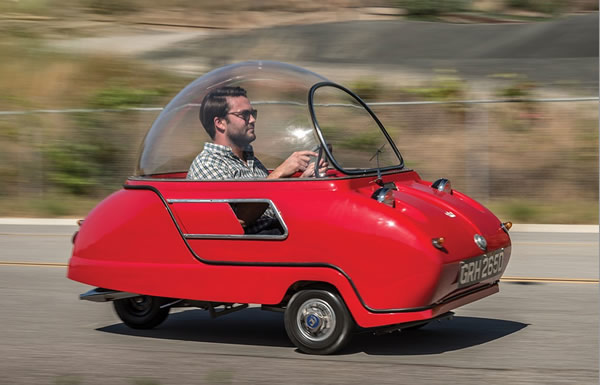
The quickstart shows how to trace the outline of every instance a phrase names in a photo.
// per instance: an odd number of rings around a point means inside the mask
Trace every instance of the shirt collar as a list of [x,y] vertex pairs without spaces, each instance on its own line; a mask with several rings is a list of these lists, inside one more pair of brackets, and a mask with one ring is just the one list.
[[[206,142],[204,146],[204,150],[209,153],[217,155],[225,155],[234,157],[238,158],[229,146],[221,145],[213,143]],[[254,159],[254,154],[252,145],[247,145],[244,150],[244,154],[247,160]]]

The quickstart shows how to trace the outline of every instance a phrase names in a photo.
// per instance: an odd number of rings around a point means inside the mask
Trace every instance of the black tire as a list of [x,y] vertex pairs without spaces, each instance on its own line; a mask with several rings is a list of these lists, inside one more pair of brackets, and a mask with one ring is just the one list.
[[127,298],[113,301],[114,309],[121,320],[128,326],[135,329],[151,329],[162,323],[168,316],[170,308],[168,307],[160,309],[160,307],[164,302],[161,298],[149,296],[136,296],[138,297]]
[[342,299],[336,294],[323,290],[305,290],[297,293],[292,297],[287,306],[284,317],[286,331],[290,339],[301,351],[311,354],[331,354],[343,348],[350,340],[354,323]]

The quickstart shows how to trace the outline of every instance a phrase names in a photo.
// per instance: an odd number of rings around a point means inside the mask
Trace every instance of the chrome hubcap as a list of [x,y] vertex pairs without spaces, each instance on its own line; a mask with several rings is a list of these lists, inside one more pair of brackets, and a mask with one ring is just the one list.
[[312,341],[321,341],[331,336],[335,328],[336,322],[335,314],[331,306],[326,302],[320,299],[311,299],[304,302],[299,308],[296,319],[298,329],[304,337]]
[[138,316],[143,316],[151,311],[151,298],[147,296],[141,296],[128,299],[131,312]]

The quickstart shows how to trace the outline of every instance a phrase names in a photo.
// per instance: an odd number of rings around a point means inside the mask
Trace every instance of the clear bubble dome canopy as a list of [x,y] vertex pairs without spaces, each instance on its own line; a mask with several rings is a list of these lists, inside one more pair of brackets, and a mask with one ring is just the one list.
[[402,157],[379,121],[363,102],[342,87],[329,82],[326,78],[297,66],[272,61],[251,61],[226,66],[207,73],[194,81],[186,87],[165,107],[152,126],[143,141],[135,176],[145,176],[178,173],[185,173],[196,156],[202,151],[205,142],[212,141],[199,120],[199,109],[204,96],[212,90],[226,86],[238,86],[245,89],[253,108],[259,111],[255,126],[256,139],[252,144],[255,154],[268,169],[274,169],[295,151],[314,150],[323,142],[332,149],[333,158],[329,158],[331,165],[346,174],[355,174],[403,167]]

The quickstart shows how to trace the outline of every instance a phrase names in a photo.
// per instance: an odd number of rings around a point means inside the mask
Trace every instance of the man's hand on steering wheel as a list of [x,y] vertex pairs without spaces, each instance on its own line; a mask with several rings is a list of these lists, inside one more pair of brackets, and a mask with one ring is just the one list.
[[283,178],[288,177],[294,174],[299,171],[304,173],[308,171],[311,164],[311,157],[316,157],[318,154],[312,151],[305,150],[295,152],[289,157],[279,166],[275,169],[269,174],[268,178]]
[[[311,177],[316,176],[314,172],[315,164],[315,162],[311,162],[307,168],[302,174],[300,177]],[[318,173],[319,171],[319,176],[324,176],[328,168],[328,162],[327,162],[323,159],[321,159],[319,163],[320,163]]]

